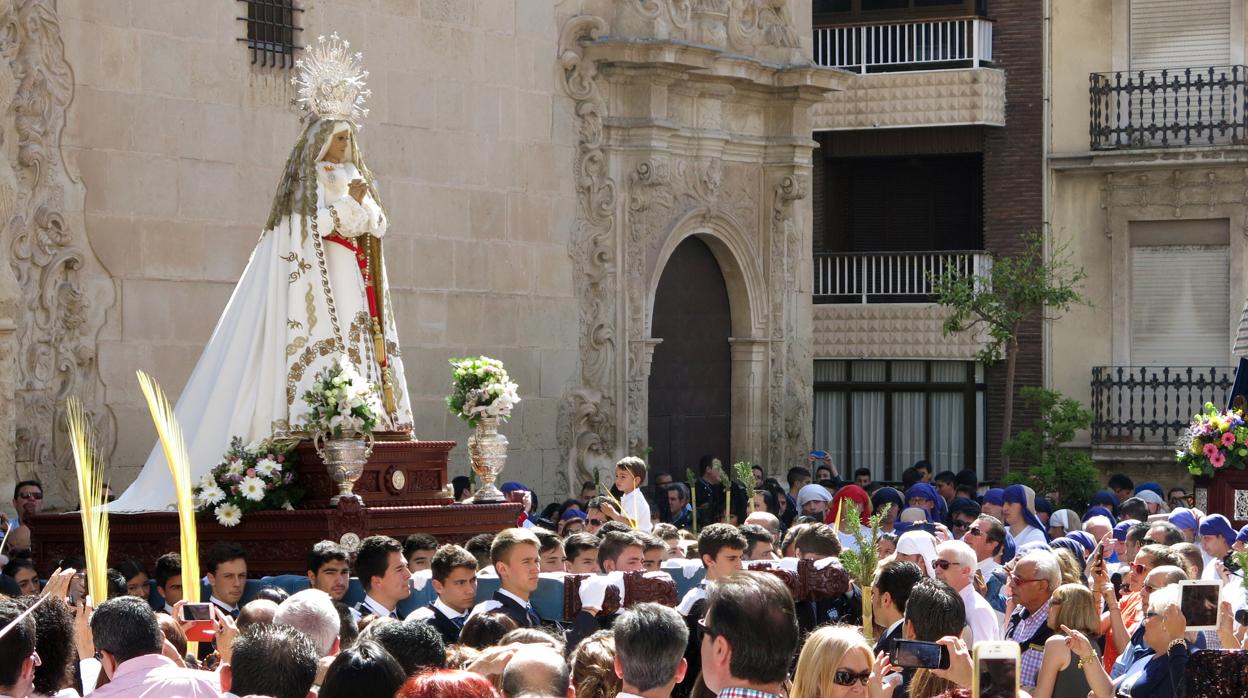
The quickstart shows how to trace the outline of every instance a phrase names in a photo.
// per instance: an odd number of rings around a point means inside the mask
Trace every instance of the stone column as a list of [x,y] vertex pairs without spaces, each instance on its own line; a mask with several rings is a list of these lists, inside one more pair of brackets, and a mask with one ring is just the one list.
[[766,338],[730,338],[731,352],[731,424],[731,450],[736,460],[746,460],[766,466],[768,425],[767,404],[769,355],[773,342]]

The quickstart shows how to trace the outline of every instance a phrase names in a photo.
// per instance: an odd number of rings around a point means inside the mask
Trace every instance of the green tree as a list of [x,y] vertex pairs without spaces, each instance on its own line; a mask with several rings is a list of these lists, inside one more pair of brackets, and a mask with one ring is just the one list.
[[[1004,360],[1006,364],[1002,434],[1008,442],[1013,432],[1013,409],[1019,333],[1028,322],[1036,318],[1054,319],[1073,305],[1087,303],[1079,290],[1086,273],[1071,262],[1067,243],[1056,242],[1046,255],[1045,237],[1041,232],[1031,231],[1023,235],[1023,249],[1020,253],[995,259],[987,278],[950,269],[932,277],[936,302],[952,311],[942,326],[945,336],[969,330],[984,331],[988,339],[975,357],[985,365]],[[1003,468],[1008,473],[1010,466],[1010,455],[1004,453]]]
[[1090,456],[1084,451],[1061,446],[1072,440],[1076,431],[1090,427],[1093,415],[1076,400],[1064,397],[1060,392],[1033,387],[1023,387],[1020,392],[1025,403],[1036,408],[1039,416],[1033,428],[1021,431],[1004,444],[1003,452],[1014,461],[1027,467],[1026,475],[1013,473],[1006,477],[1007,482],[1026,484],[1038,493],[1051,497],[1056,508],[1071,508],[1081,513],[1099,486],[1098,473]]

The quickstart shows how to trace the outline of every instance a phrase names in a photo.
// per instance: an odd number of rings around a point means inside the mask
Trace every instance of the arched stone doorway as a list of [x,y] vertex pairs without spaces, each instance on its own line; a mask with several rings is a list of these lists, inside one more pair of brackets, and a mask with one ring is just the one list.
[[683,480],[686,468],[695,468],[700,455],[711,453],[730,463],[732,395],[731,310],[727,286],[718,261],[709,246],[695,235],[682,240],[667,260],[654,295],[650,337],[660,342],[654,351],[649,380],[648,439],[651,450],[648,460],[654,473],[670,472],[676,480]]

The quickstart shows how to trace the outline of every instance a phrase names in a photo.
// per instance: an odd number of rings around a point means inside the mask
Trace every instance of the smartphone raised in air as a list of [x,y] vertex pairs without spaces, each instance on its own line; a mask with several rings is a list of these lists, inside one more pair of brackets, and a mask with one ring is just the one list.
[[945,646],[932,642],[899,639],[894,641],[894,645],[890,656],[891,663],[898,667],[905,668],[948,669],[950,662],[948,650]]
[[977,642],[973,652],[974,669],[972,690],[974,698],[1016,698],[1019,694],[1019,677],[1020,647],[1017,643],[1005,641]]

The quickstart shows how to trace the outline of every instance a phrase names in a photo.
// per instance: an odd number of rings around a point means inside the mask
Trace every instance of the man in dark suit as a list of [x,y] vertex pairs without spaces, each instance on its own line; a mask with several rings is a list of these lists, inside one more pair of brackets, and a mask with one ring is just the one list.
[[477,562],[475,557],[465,549],[457,545],[443,545],[434,552],[431,562],[431,582],[438,598],[429,604],[417,609],[407,616],[407,620],[418,620],[426,622],[438,631],[447,646],[458,642],[461,631],[475,600],[477,585]]
[[470,615],[494,611],[503,612],[515,621],[519,627],[540,627],[541,619],[530,603],[530,596],[538,587],[540,566],[539,540],[532,532],[518,527],[502,531],[494,538],[490,552],[491,561],[500,580],[500,587],[489,600],[477,604]]
[[871,602],[874,621],[885,628],[872,651],[877,654],[882,651],[891,653],[893,641],[901,637],[905,608],[911,589],[923,576],[922,572],[913,562],[891,561],[881,567],[874,583]]

